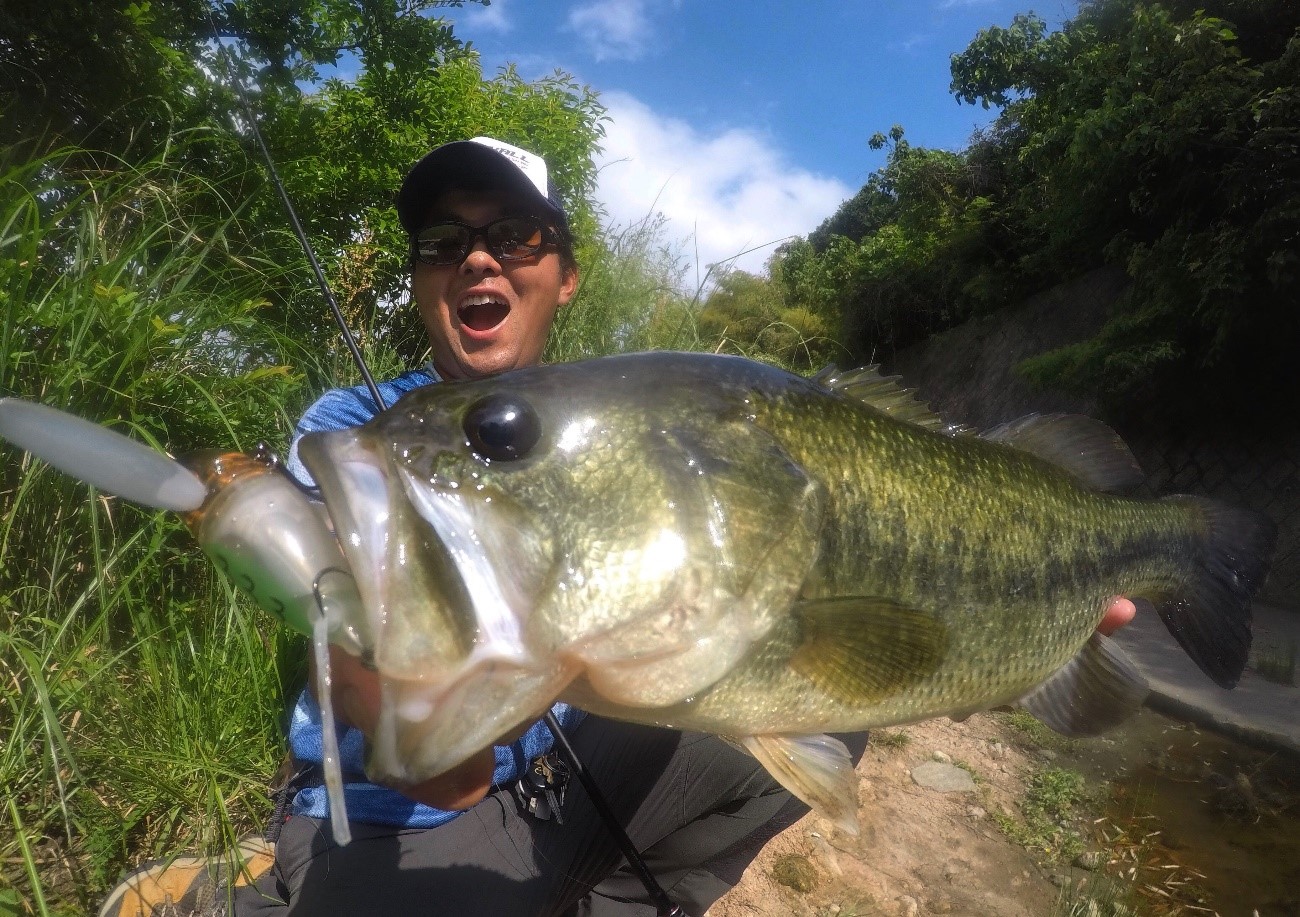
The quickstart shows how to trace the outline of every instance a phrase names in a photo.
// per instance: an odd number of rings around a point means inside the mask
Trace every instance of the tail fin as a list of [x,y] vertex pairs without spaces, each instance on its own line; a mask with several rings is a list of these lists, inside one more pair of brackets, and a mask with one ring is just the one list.
[[1198,666],[1222,688],[1235,687],[1246,664],[1251,642],[1251,598],[1266,576],[1277,537],[1277,525],[1265,515],[1200,497],[1179,496],[1167,498],[1190,505],[1204,516],[1208,530],[1197,565],[1198,575],[1187,593],[1157,603],[1157,611],[1169,631]]

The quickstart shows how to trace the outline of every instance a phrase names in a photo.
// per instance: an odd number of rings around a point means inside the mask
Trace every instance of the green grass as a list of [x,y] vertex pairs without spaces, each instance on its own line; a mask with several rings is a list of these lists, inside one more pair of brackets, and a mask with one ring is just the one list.
[[[0,809],[0,909],[32,914],[82,914],[92,911],[123,869],[144,858],[187,850],[220,854],[239,834],[259,826],[269,809],[265,785],[284,751],[279,725],[286,687],[297,675],[299,649],[287,631],[230,593],[177,519],[104,496],[5,446],[0,485]],[[98,177],[68,175],[59,156],[41,162],[0,165],[0,391],[61,407],[173,452],[214,445],[245,450],[261,439],[284,444],[289,430],[288,415],[302,399],[302,350],[263,321],[266,293],[283,277],[234,252],[239,208],[223,207],[212,188],[172,169],[165,158]]]
[[1078,742],[1051,729],[1026,711],[1017,708],[1007,711],[997,711],[992,714],[1002,719],[1005,723],[1013,728],[1020,737],[1024,746],[1051,750],[1056,752],[1065,753],[1077,750]]
[[1297,655],[1297,645],[1295,640],[1280,642],[1262,641],[1255,647],[1252,667],[1261,677],[1273,683],[1290,686],[1295,684]]
[[872,746],[895,751],[904,749],[910,745],[912,739],[909,734],[901,730],[892,730],[878,729],[871,732],[870,737],[870,742]]
[[1034,773],[1029,779],[1024,796],[1019,804],[1021,818],[1001,813],[994,813],[995,820],[1004,833],[1028,850],[1039,852],[1054,862],[1068,862],[1083,850],[1083,840],[1078,827],[1078,816],[1088,799],[1083,776],[1067,769],[1049,768]]

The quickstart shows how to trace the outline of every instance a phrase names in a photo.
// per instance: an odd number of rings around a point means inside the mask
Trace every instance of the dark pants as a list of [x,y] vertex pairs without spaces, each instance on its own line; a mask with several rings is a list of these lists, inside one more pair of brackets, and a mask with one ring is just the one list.
[[[255,886],[236,890],[235,917],[350,914],[381,915],[437,914],[584,915],[655,915],[655,909],[576,779],[571,780],[563,810],[564,824],[539,820],[522,810],[511,788],[498,788],[465,814],[434,829],[405,829],[353,823],[351,845],[335,846],[327,823],[304,817],[289,818],[277,843],[275,868]],[[808,810],[775,782],[753,758],[712,736],[649,728],[588,716],[569,738],[662,887],[689,914],[697,917],[738,881],[743,870],[768,840]],[[856,761],[865,749],[866,735],[844,736]]]

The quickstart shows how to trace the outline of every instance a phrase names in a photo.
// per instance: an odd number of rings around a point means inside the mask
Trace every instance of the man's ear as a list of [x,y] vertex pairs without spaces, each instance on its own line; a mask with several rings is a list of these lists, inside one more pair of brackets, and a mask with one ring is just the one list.
[[576,292],[578,286],[579,276],[579,271],[576,265],[570,268],[566,268],[562,267],[562,283],[559,291],[558,302],[560,306],[566,305],[571,299]]

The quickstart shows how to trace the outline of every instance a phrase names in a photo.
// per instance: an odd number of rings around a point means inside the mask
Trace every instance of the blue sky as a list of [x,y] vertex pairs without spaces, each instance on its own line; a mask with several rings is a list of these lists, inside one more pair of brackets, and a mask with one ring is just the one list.
[[[1014,14],[1034,9],[1054,27],[1075,12],[1073,0],[1052,0],[1034,7],[1024,0],[859,0],[784,0],[493,0],[491,6],[447,10],[459,37],[477,47],[487,74],[510,61],[526,79],[561,69],[599,92],[610,113],[598,195],[615,225],[625,225],[658,210],[668,219],[669,233],[704,264],[727,259],[746,249],[812,230],[884,163],[884,154],[868,149],[868,137],[900,123],[913,144],[957,150],[993,113],[957,103],[949,93],[949,56],[964,49],[981,27],[1009,24]],[[759,271],[772,247],[768,246],[736,260],[739,267]]]

